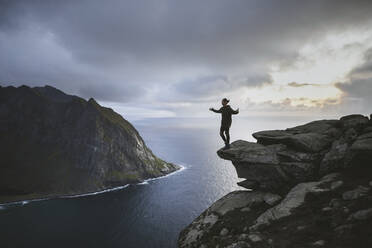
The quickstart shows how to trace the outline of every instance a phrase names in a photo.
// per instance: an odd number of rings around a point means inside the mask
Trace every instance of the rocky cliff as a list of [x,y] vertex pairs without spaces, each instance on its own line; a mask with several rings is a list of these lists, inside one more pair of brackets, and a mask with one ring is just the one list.
[[181,232],[179,239],[179,247],[331,247],[345,248],[350,247],[372,247],[372,120],[360,115],[349,115],[337,120],[322,120],[283,130],[271,130],[254,133],[257,143],[240,140],[233,142],[230,149],[222,149],[217,152],[221,158],[231,160],[240,178],[245,178],[239,185],[248,189],[230,193],[216,202]]
[[25,86],[17,87],[0,87],[0,155],[1,159],[0,170],[0,202],[51,196],[78,194],[92,192],[126,184],[140,182],[148,178],[158,177],[177,170],[178,166],[164,161],[156,157],[146,145],[134,127],[111,109],[100,106],[93,98],[88,101],[76,96],[68,95],[59,90],[49,86],[32,88]]

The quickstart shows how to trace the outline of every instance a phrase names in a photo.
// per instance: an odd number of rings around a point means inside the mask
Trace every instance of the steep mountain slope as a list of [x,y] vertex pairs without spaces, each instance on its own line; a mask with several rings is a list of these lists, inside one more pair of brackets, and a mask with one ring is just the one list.
[[154,155],[132,125],[111,109],[100,106],[93,98],[88,101],[76,96],[68,95],[59,90],[49,86],[32,88],[25,86],[17,87],[0,87],[0,154],[1,158],[0,171],[0,202],[49,196],[77,194],[96,191],[130,183],[140,182],[147,178],[158,177],[177,170],[178,166],[165,162]]

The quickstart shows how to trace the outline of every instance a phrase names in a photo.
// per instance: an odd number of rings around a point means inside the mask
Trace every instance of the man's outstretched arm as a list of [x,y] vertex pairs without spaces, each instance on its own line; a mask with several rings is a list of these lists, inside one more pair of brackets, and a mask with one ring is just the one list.
[[231,109],[231,113],[234,114],[238,114],[239,112],[239,108],[236,110]]
[[209,110],[214,112],[217,113],[222,113],[221,109],[217,110],[216,110],[213,108],[209,108]]

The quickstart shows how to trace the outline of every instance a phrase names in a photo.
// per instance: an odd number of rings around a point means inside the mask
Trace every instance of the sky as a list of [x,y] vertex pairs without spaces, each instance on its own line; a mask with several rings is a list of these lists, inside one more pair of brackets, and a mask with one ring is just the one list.
[[210,115],[209,107],[219,108],[221,98],[228,97],[233,108],[239,108],[242,116],[338,116],[355,113],[371,114],[372,101],[372,1],[328,0],[299,1],[253,0],[191,0],[185,1],[163,0],[109,1],[91,0],[32,0],[0,0],[0,82],[1,86],[16,85],[42,86],[50,85],[87,99],[92,97],[105,106],[109,106],[131,120],[162,117],[206,117]]

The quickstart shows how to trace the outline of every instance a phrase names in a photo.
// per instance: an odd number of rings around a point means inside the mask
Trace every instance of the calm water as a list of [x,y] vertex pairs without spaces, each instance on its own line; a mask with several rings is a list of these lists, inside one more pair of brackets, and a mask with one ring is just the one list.
[[[235,184],[239,180],[233,167],[230,162],[219,159],[215,152],[222,144],[218,135],[218,118],[213,119],[198,119],[188,120],[160,119],[137,121],[133,123],[154,153],[165,160],[185,166],[185,170],[161,179],[150,181],[146,184],[138,185],[132,185],[124,189],[96,195],[69,199],[58,199],[35,202],[31,202],[25,205],[7,207],[0,209],[0,247],[122,247],[158,247],[162,248],[175,247],[179,232],[212,203],[227,193],[240,188]],[[282,121],[263,119],[256,121],[241,118],[232,128],[232,141],[239,138],[252,140],[250,132],[264,129],[283,128],[303,123],[304,120],[288,119]]]

